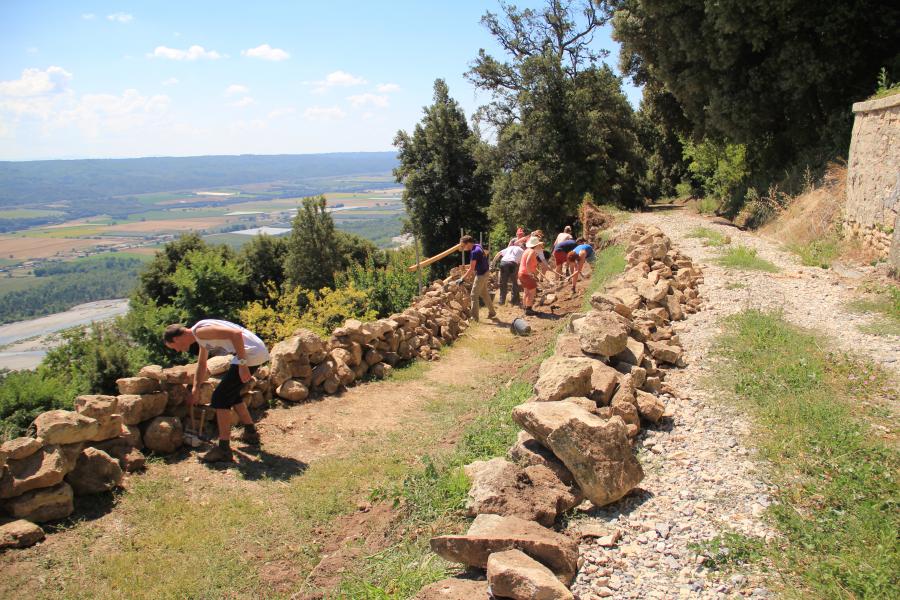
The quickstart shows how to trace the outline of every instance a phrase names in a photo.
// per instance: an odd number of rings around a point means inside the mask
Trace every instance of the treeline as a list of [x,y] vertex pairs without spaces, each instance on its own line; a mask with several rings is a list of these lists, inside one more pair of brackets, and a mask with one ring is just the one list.
[[24,290],[11,291],[0,295],[0,323],[8,323],[64,311],[82,303],[107,299],[128,297],[138,282],[138,274],[144,262],[136,258],[111,257],[98,260],[63,262],[36,268],[33,272],[40,282]]

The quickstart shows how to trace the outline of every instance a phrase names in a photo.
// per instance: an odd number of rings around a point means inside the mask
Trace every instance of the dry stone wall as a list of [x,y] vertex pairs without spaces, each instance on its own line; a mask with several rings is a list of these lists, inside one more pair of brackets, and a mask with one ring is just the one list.
[[[859,238],[865,245],[886,258],[890,253],[895,232],[900,228],[900,93],[885,98],[853,104],[855,116],[848,163],[847,198],[843,217],[845,230],[852,236]],[[895,267],[900,269],[900,249],[893,253],[896,258]]]
[[602,506],[620,500],[642,481],[644,474],[632,445],[642,426],[657,424],[666,414],[666,398],[675,393],[665,382],[666,369],[684,366],[683,351],[671,324],[700,309],[698,289],[703,273],[656,227],[634,227],[627,236],[627,271],[605,290],[592,295],[590,312],[573,315],[567,330],[558,337],[554,355],[542,363],[531,399],[513,409],[512,419],[523,429],[506,457],[474,462],[465,468],[470,481],[467,510],[474,519],[466,534],[437,536],[431,540],[431,549],[445,559],[484,571],[484,579],[450,578],[422,588],[417,597],[421,600],[460,598],[471,600],[496,596],[518,600],[539,598],[566,600],[584,595],[569,589],[580,567],[576,534],[553,529],[559,516],[586,500],[593,506]]
[[[172,454],[184,444],[184,431],[190,426],[189,410],[184,400],[190,395],[197,364],[166,368],[154,364],[142,368],[136,376],[117,380],[119,395],[84,395],[75,399],[73,411],[55,410],[40,414],[33,423],[33,435],[17,438],[0,445],[0,523],[12,518],[17,520],[0,525],[0,549],[28,546],[44,538],[29,523],[42,523],[67,518],[74,510],[74,496],[105,492],[121,485],[124,475],[144,469],[146,450],[159,454]],[[455,283],[463,271],[457,266],[445,280],[436,281],[404,311],[371,323],[348,320],[327,339],[302,328],[270,349],[271,362],[259,369],[241,391],[244,402],[252,409],[264,408],[273,399],[294,403],[337,393],[369,378],[384,378],[395,365],[417,359],[434,360],[443,346],[453,343],[467,327],[471,306],[468,286]],[[210,376],[201,388],[200,404],[208,404],[221,375],[229,369],[231,356],[209,358],[207,366]],[[207,411],[202,433],[214,438],[216,426],[213,411]]]

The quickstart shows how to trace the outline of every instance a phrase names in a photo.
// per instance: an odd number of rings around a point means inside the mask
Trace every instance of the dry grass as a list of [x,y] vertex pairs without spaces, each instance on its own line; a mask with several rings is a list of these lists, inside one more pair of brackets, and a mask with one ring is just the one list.
[[840,228],[841,215],[846,197],[847,165],[831,163],[820,184],[812,187],[806,192],[792,199],[786,209],[760,229],[763,234],[780,241],[799,256],[806,265],[827,268],[834,259],[840,258],[854,262],[869,262],[876,257],[853,240],[842,239]]

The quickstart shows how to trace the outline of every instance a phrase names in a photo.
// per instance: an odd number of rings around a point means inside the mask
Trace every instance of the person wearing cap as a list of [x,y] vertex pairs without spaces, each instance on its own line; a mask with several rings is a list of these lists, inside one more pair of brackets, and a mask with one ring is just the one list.
[[567,256],[568,267],[573,271],[572,280],[572,291],[576,292],[576,285],[581,274],[585,262],[593,262],[595,257],[593,246],[587,243],[583,237],[577,240],[578,245],[569,252]]
[[483,301],[489,311],[488,318],[494,319],[496,314],[488,288],[488,284],[490,280],[490,262],[487,255],[480,244],[476,244],[473,236],[465,235],[460,240],[460,250],[470,252],[470,262],[468,270],[457,282],[461,284],[468,276],[474,272],[475,276],[471,291],[471,299],[472,305],[471,309],[472,319],[478,323],[480,310],[479,300]]
[[524,291],[523,298],[523,305],[525,309],[525,315],[534,315],[533,306],[537,289],[537,281],[535,276],[539,268],[543,273],[547,270],[546,266],[538,260],[538,255],[543,256],[543,242],[539,236],[531,236],[526,243],[526,249],[522,257],[518,272],[519,282]]
[[198,402],[201,385],[209,375],[206,365],[209,356],[232,355],[231,365],[212,394],[211,407],[215,410],[218,427],[218,445],[199,458],[204,462],[231,462],[233,458],[230,442],[232,422],[230,413],[233,408],[243,425],[243,431],[239,440],[252,445],[259,445],[260,438],[246,405],[241,398],[241,389],[250,379],[258,367],[269,360],[269,354],[264,342],[252,332],[236,324],[224,320],[202,319],[189,328],[181,324],[173,324],[166,327],[163,337],[165,347],[184,353],[196,342],[199,346],[199,353],[191,395],[185,400],[189,406]]
[[506,248],[496,253],[491,264],[496,264],[499,259],[500,281],[500,290],[499,305],[504,305],[508,287],[511,282],[512,288],[511,303],[515,305],[519,304],[519,294],[518,271],[521,260],[524,253],[524,248],[518,244],[516,238],[512,238]]

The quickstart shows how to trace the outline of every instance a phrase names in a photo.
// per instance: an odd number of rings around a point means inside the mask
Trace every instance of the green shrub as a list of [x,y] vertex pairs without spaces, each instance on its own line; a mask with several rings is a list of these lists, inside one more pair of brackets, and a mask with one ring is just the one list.
[[757,251],[750,247],[738,245],[730,248],[723,252],[717,260],[718,264],[726,267],[743,270],[755,270],[769,272],[775,272],[779,271],[778,267],[774,264],[757,256]]
[[695,209],[701,214],[710,215],[714,214],[719,210],[720,202],[710,197],[704,197],[697,200],[695,204]]
[[747,147],[742,144],[727,144],[707,139],[697,143],[686,138],[682,139],[684,159],[688,162],[688,167],[690,171],[700,182],[706,195],[720,201],[730,199],[740,188],[749,174],[749,169],[747,161]]
[[346,270],[335,275],[335,284],[338,289],[351,286],[358,290],[366,292],[369,300],[368,309],[373,310],[378,318],[386,317],[391,314],[405,310],[417,294],[420,275],[424,286],[429,284],[429,269],[425,268],[421,274],[407,271],[407,267],[415,263],[415,249],[410,247],[394,251],[386,251],[383,258],[384,266],[379,266],[372,255],[362,264],[353,264]]
[[814,240],[805,244],[789,244],[788,248],[799,256],[803,265],[810,266],[816,266],[826,269],[830,267],[833,260],[840,255],[840,240],[835,237],[829,237],[824,239]]
[[693,194],[693,186],[688,182],[683,181],[675,186],[676,194],[678,198],[690,198]]
[[723,246],[729,243],[728,237],[716,230],[705,227],[698,227],[690,232],[687,237],[703,239],[704,240],[703,245],[706,246],[718,247]]

